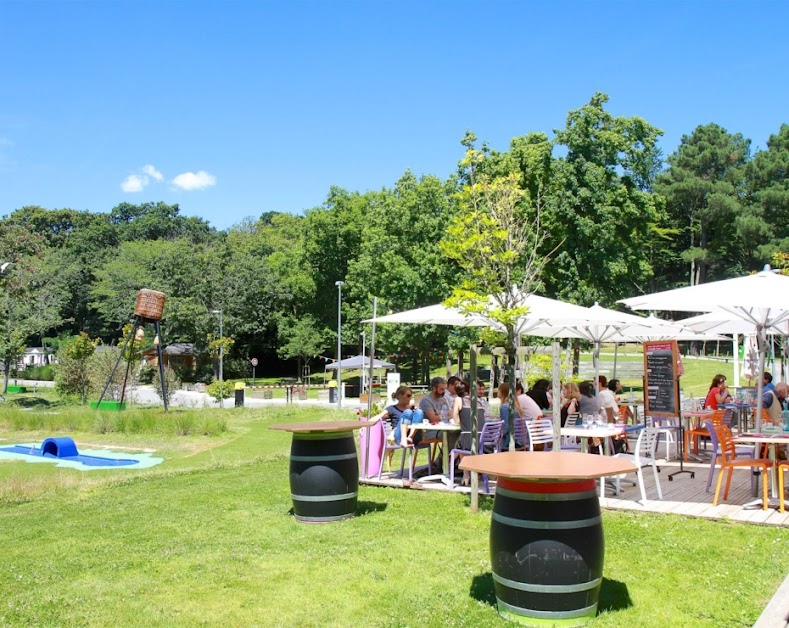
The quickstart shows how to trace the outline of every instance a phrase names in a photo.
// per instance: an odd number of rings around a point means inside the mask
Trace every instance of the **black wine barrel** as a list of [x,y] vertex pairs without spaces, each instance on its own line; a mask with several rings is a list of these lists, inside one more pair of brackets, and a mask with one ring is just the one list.
[[499,613],[504,617],[526,623],[572,626],[585,623],[596,616],[604,562],[604,540],[595,480],[553,481],[521,481],[499,478],[493,509],[490,538],[492,572]]
[[317,523],[335,521],[355,516],[357,507],[358,487],[359,476],[357,454],[353,432],[314,433],[293,433],[290,463],[290,484],[295,518],[300,521]]

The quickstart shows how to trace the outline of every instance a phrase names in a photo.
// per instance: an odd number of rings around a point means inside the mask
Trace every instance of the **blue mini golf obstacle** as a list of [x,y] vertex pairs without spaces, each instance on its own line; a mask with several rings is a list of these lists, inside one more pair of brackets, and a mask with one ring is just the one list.
[[40,447],[19,445],[0,448],[0,452],[30,456],[35,456],[47,459],[57,459],[77,463],[89,467],[115,467],[135,465],[140,463],[140,459],[130,458],[113,458],[98,456],[79,454],[74,440],[69,437],[55,437],[44,440]]

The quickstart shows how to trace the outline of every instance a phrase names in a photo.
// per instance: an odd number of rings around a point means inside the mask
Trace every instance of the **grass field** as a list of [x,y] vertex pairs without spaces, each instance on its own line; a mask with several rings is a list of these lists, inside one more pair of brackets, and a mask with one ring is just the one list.
[[[351,416],[349,411],[273,407],[260,410],[224,410],[228,430],[214,435],[177,435],[168,431],[142,434],[71,432],[77,442],[156,450],[167,459],[162,465],[142,471],[119,470],[82,472],[17,462],[0,462],[1,625],[177,625],[498,626],[487,545],[491,502],[485,498],[479,513],[470,513],[467,496],[361,486],[358,518],[330,525],[299,525],[289,513],[288,461],[289,435],[267,429],[272,423]],[[598,626],[751,626],[785,574],[784,559],[789,549],[789,530],[667,516],[605,512],[607,557]],[[45,432],[2,430],[4,442],[39,439]],[[213,416],[219,410],[199,410]]]

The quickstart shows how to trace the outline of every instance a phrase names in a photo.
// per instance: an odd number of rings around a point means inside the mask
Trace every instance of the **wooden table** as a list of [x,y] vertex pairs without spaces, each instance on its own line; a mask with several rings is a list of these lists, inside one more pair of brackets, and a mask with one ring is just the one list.
[[[778,496],[777,491],[777,445],[782,444],[789,445],[789,433],[779,432],[764,432],[759,434],[753,433],[747,433],[738,435],[734,438],[735,444],[744,443],[753,443],[757,445],[765,444],[769,444],[769,457],[773,464],[771,471],[771,500],[770,506],[777,507],[777,501],[774,506],[772,500],[777,500]],[[762,504],[761,500],[757,501],[760,508]]]
[[320,523],[337,521],[355,516],[358,496],[359,468],[353,430],[372,426],[376,421],[336,421],[326,422],[317,421],[305,423],[281,424],[269,428],[293,433],[290,461],[290,484],[294,515],[299,522]]
[[[602,438],[604,443],[604,451],[606,456],[611,456],[610,443],[610,438],[625,433],[625,427],[608,424],[603,427],[591,427],[587,428],[581,427],[565,428],[561,428],[561,436],[579,437],[582,439],[581,446],[581,453],[588,453],[588,440],[591,438]],[[601,477],[600,484],[600,496],[605,497],[605,479]]]
[[427,431],[439,431],[442,435],[443,452],[442,453],[442,474],[435,474],[422,477],[417,481],[421,482],[437,480],[444,481],[448,481],[449,475],[449,463],[450,453],[448,443],[448,434],[451,432],[460,432],[461,426],[450,422],[441,422],[433,424],[424,420],[422,423],[411,424],[410,428],[421,429]]
[[604,541],[599,503],[596,490],[596,478],[636,471],[634,464],[624,459],[573,452],[504,452],[464,457],[460,465],[461,470],[488,474],[498,478],[491,523],[490,542],[491,566],[499,614],[519,622],[546,625],[576,625],[595,618],[603,574],[604,556]]

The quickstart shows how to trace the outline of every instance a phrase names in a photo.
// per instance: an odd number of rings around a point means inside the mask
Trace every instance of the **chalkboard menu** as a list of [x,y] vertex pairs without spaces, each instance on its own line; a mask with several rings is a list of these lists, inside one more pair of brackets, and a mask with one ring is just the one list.
[[650,341],[643,344],[644,356],[645,390],[645,414],[655,416],[677,416],[679,412],[679,395],[677,374],[678,350],[676,341]]

